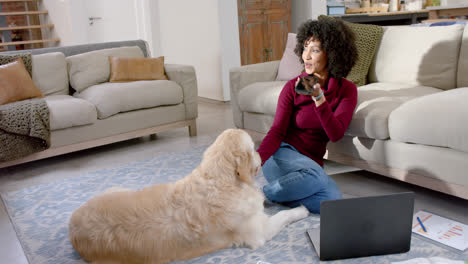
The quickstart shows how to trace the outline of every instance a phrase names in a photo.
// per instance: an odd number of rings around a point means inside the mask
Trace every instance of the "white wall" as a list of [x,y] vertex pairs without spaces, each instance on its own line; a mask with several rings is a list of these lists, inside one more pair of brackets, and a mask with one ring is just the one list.
[[54,29],[50,31],[46,30],[43,30],[44,36],[48,38],[57,38],[57,37],[61,39],[60,46],[72,45],[84,43],[80,34],[82,30],[74,28],[72,18],[71,10],[74,10],[76,12],[80,12],[81,9],[73,6],[74,2],[71,0],[44,0],[40,2],[39,9],[42,10],[48,10],[48,15],[40,16],[42,21],[41,23],[48,24],[54,24]]
[[143,37],[141,38],[147,40],[149,44],[151,53],[153,57],[157,57],[162,55],[161,52],[160,29],[160,14],[159,1],[149,0],[145,0],[149,2],[149,6],[147,12],[149,16],[150,29],[151,33],[151,39]]
[[[47,30],[42,30],[48,37],[58,37],[61,39],[60,46],[74,45],[95,42],[124,40],[140,38],[148,40],[151,51],[153,48],[152,42],[153,38],[152,31],[153,23],[150,11],[154,4],[152,0],[42,0],[40,8],[48,10],[49,14],[43,17],[43,23],[52,23],[56,26],[49,35]],[[96,21],[94,26],[90,28],[88,18],[90,16],[100,16],[104,19]],[[104,26],[104,24],[109,25],[109,29]]]
[[221,76],[221,48],[220,25],[218,19],[218,0],[205,0],[201,1],[185,0],[159,0],[160,20],[160,36],[161,54],[165,56],[166,63],[187,64],[195,67],[198,84],[198,92],[199,96],[217,100],[224,100]]
[[316,0],[310,1],[296,0],[292,0],[292,5],[291,10],[292,8],[291,21],[291,31],[296,33],[299,26],[304,22],[309,19],[317,19],[319,15],[327,14],[326,0]]
[[229,72],[231,68],[241,66],[239,31],[238,23],[237,0],[218,0],[219,6],[219,22],[220,26],[221,48],[221,54],[223,101],[230,101],[230,95]]

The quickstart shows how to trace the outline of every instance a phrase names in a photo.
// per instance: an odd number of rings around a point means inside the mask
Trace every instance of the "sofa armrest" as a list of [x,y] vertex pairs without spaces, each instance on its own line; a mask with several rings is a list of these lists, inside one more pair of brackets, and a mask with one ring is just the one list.
[[198,98],[198,92],[196,75],[195,70],[193,66],[186,65],[170,64],[164,64],[166,74],[170,80],[174,81],[182,87],[183,91],[183,102],[185,105],[185,112],[187,120],[191,119],[195,119],[198,115],[198,104],[197,106]]
[[230,71],[230,82],[231,104],[233,115],[234,122],[237,128],[244,128],[243,119],[242,113],[239,107],[238,100],[238,96],[241,90],[250,84],[257,82],[274,81],[276,77],[279,66],[280,60],[268,62],[248,65],[232,68]]

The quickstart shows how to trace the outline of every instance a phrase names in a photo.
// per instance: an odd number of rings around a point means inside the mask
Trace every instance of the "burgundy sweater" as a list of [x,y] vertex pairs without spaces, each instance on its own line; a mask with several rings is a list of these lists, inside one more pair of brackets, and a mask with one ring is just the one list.
[[[263,140],[258,150],[262,160],[262,164],[266,162],[278,149],[281,143],[284,142],[293,146],[301,153],[316,161],[319,165],[323,166],[323,157],[326,151],[326,145],[330,139],[333,143],[342,138],[352,118],[353,113],[357,103],[357,89],[355,84],[343,78],[341,80],[333,78],[329,78],[328,83],[328,87],[322,87],[326,101],[317,107],[310,96],[297,94],[294,89],[297,77],[286,83],[280,94],[278,101],[274,122],[266,136]],[[299,76],[307,75],[305,72]]]

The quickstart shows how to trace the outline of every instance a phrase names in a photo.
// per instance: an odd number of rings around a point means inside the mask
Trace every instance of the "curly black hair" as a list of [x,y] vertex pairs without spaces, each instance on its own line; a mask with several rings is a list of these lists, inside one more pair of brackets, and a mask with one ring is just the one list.
[[305,42],[313,36],[313,40],[317,40],[321,42],[321,47],[328,56],[327,69],[330,76],[338,79],[346,77],[354,65],[358,57],[358,53],[355,42],[355,34],[340,18],[320,17],[316,20],[308,20],[301,25],[298,29],[297,38],[297,43],[294,51],[300,59],[301,63],[304,63],[302,56]]

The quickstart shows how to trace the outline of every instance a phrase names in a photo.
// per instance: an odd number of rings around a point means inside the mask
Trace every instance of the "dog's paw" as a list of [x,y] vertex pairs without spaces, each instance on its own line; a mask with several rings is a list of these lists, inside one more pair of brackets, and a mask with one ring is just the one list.
[[106,190],[105,190],[103,194],[115,193],[116,192],[122,192],[131,191],[131,189],[125,188],[118,186],[114,186],[110,188]]
[[253,250],[255,250],[263,246],[265,243],[266,242],[265,239],[259,239],[257,240],[248,242],[247,244],[248,248],[249,248]]
[[297,221],[305,218],[309,215],[309,211],[308,210],[305,206],[301,205],[301,206],[295,208],[291,210],[293,221]]

